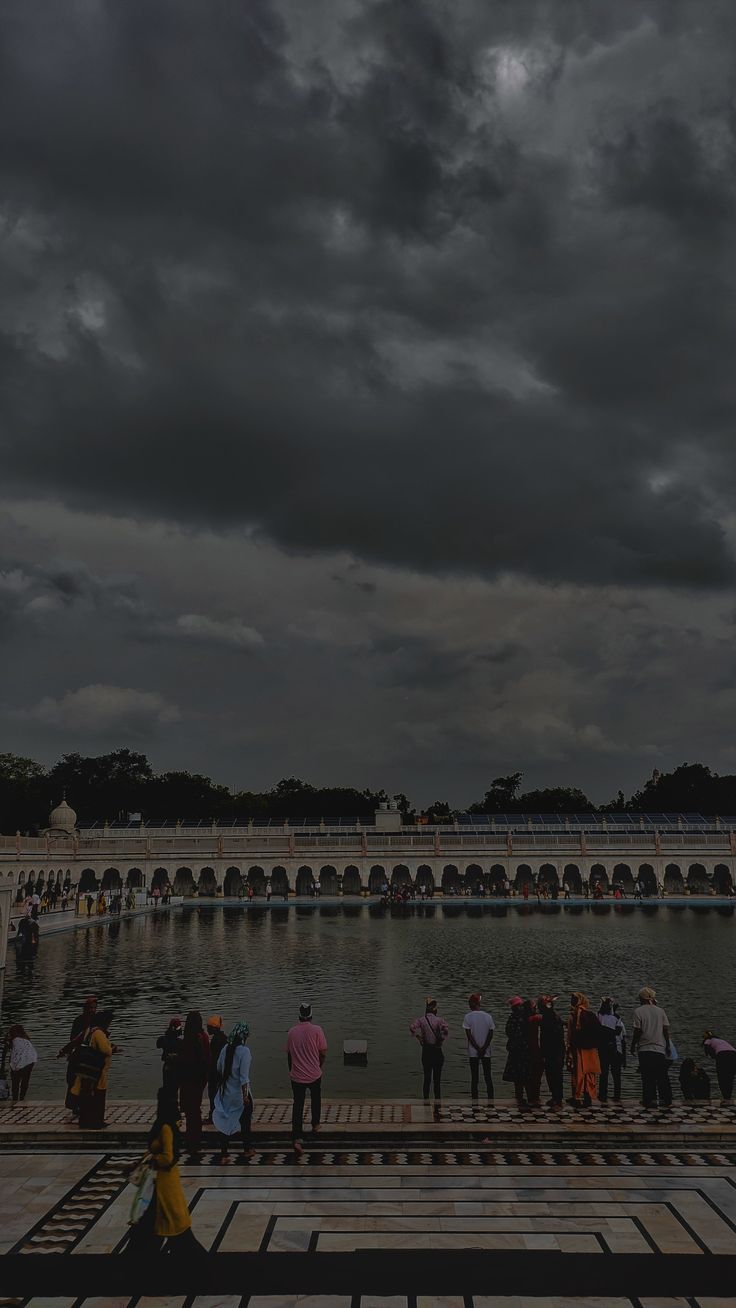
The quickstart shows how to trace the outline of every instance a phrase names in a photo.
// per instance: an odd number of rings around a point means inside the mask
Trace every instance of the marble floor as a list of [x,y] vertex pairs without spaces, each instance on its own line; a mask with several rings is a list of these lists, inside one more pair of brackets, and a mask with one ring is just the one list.
[[[548,1150],[542,1153],[433,1146],[405,1150],[388,1139],[380,1148],[330,1148],[315,1140],[298,1162],[289,1150],[269,1149],[223,1168],[210,1151],[197,1163],[182,1162],[181,1173],[197,1237],[211,1253],[303,1254],[433,1250],[461,1256],[471,1250],[592,1254],[601,1259],[601,1287],[605,1287],[605,1262],[626,1255],[736,1255],[736,1155],[718,1150],[650,1152]],[[126,1170],[139,1151],[55,1152],[5,1148],[0,1154],[0,1253],[118,1254],[125,1241],[131,1194]],[[449,1308],[584,1308],[680,1308],[736,1308],[736,1270],[733,1298],[670,1298],[470,1296],[440,1298],[361,1295],[227,1296],[3,1300],[0,1257],[0,1302],[24,1303],[34,1308],[273,1308]]]

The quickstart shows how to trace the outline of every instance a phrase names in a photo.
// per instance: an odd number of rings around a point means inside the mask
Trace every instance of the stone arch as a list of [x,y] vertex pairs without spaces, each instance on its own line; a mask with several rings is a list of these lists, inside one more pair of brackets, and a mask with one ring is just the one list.
[[489,890],[492,895],[504,895],[506,886],[506,873],[504,865],[496,864],[491,867],[488,878]]
[[391,885],[393,889],[403,888],[412,884],[411,874],[408,867],[403,864],[395,865],[392,871],[391,881]]
[[253,888],[254,895],[261,895],[265,894],[266,882],[266,876],[263,867],[255,865],[248,868],[247,875],[248,884]]
[[642,886],[643,893],[647,896],[656,896],[658,892],[657,880],[655,871],[652,865],[648,864],[640,864],[638,871],[638,877]]
[[573,864],[568,864],[564,866],[563,875],[563,887],[567,887],[572,895],[578,896],[581,895],[583,890],[582,877],[579,867]]
[[215,871],[212,867],[208,866],[200,869],[197,886],[199,895],[210,896],[216,895],[217,891],[217,884]]
[[471,864],[466,867],[465,874],[465,887],[470,887],[472,895],[478,895],[483,887],[484,881],[483,870],[481,866],[477,864]]
[[177,869],[174,879],[173,888],[175,894],[185,896],[190,895],[194,895],[196,889],[192,870],[188,867],[181,867]]
[[141,869],[137,867],[133,867],[128,870],[126,878],[126,886],[130,889],[140,889],[143,885],[143,873]]
[[[311,866],[304,865],[298,869],[296,879],[295,888],[297,896],[312,896],[315,885],[315,879]],[[272,879],[272,889],[273,887],[273,877]]]
[[729,866],[724,864],[719,864],[715,866],[713,873],[713,885],[718,895],[729,895],[733,889],[733,879]]
[[330,896],[338,895],[338,875],[336,867],[332,865],[325,865],[320,868],[319,877],[320,893]]
[[441,886],[443,895],[459,895],[461,888],[461,883],[460,874],[457,866],[449,864],[444,866],[442,874]]
[[78,888],[81,893],[87,893],[97,891],[97,878],[94,870],[90,868],[84,868],[81,873]]
[[280,896],[288,896],[289,890],[288,875],[286,869],[282,866],[276,866],[271,871],[270,878],[272,894]]
[[592,893],[599,884],[604,894],[608,892],[609,884],[607,871],[604,865],[598,863],[592,865],[589,878],[589,887]]
[[424,887],[426,894],[429,896],[433,895],[435,888],[434,876],[430,865],[422,865],[417,869],[416,876],[416,883],[417,889]]
[[110,867],[105,870],[102,877],[101,885],[101,889],[106,892],[113,889],[119,889],[122,885],[122,879],[118,869]]
[[681,869],[677,864],[671,863],[666,866],[664,874],[664,888],[666,894],[675,895],[679,895],[683,894],[685,889],[684,880]]
[[545,886],[548,892],[552,892],[555,888],[559,889],[559,879],[557,869],[554,865],[548,863],[541,866],[538,873],[537,883],[540,890]]
[[163,894],[169,881],[169,875],[167,869],[161,867],[157,867],[154,872],[151,881],[151,890],[157,889]]
[[531,866],[524,864],[517,865],[514,882],[514,886],[517,893],[522,893],[524,884],[528,885],[531,890],[534,880]]
[[373,865],[370,870],[369,875],[369,894],[380,894],[387,879],[385,868],[380,865]]
[[349,865],[344,869],[343,876],[343,895],[361,895],[362,887],[360,869],[354,865]]
[[612,889],[615,889],[617,885],[621,887],[622,892],[628,895],[633,893],[634,885],[633,875],[630,866],[623,863],[619,863],[614,866],[612,877]]
[[223,895],[229,898],[237,897],[241,888],[241,872],[239,867],[231,866],[226,869],[223,885]]
[[708,893],[710,886],[708,880],[706,869],[702,864],[696,863],[689,866],[687,877],[687,885],[689,893],[701,894]]

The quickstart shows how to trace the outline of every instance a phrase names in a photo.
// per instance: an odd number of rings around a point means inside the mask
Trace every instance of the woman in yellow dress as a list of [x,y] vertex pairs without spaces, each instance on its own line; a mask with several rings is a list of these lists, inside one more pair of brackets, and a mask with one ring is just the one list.
[[84,1043],[89,1043],[91,1048],[104,1055],[104,1063],[96,1079],[77,1075],[71,1088],[71,1092],[79,1106],[78,1126],[83,1129],[103,1129],[106,1124],[104,1120],[110,1061],[113,1053],[118,1052],[118,1046],[111,1044],[109,1037],[109,1030],[113,1016],[112,1009],[93,1014],[90,1034]]
[[182,1142],[179,1126],[179,1109],[175,1093],[168,1087],[162,1087],[158,1092],[158,1105],[157,1118],[148,1136],[148,1149],[155,1173],[155,1191],[149,1207],[141,1220],[132,1228],[126,1252],[138,1254],[160,1250],[166,1240],[166,1252],[190,1254],[202,1254],[206,1252],[193,1233],[190,1215],[183,1189],[178,1166]]

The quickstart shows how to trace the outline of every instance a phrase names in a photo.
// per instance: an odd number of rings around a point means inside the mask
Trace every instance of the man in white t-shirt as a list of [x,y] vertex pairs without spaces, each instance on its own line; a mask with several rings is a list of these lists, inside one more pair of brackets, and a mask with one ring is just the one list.
[[469,1009],[463,1021],[463,1028],[466,1034],[471,1080],[471,1099],[478,1100],[479,1067],[482,1067],[489,1102],[494,1100],[494,1089],[491,1072],[491,1047],[495,1025],[492,1015],[481,1008],[481,994],[475,993],[469,996]]
[[668,1109],[672,1103],[672,1091],[668,1076],[671,1047],[669,1020],[666,1013],[656,1002],[656,992],[650,987],[645,987],[639,992],[640,1005],[634,1012],[631,1052],[639,1055],[639,1068],[642,1080],[642,1100],[645,1108],[659,1107]]

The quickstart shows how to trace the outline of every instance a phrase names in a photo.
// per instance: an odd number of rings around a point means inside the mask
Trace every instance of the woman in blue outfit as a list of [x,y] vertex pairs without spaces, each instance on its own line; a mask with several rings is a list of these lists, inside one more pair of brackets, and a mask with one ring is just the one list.
[[255,1152],[251,1146],[251,1126],[253,1111],[253,1102],[250,1079],[251,1053],[247,1046],[247,1040],[250,1032],[248,1022],[239,1022],[230,1032],[227,1044],[220,1053],[217,1064],[218,1078],[218,1089],[215,1097],[212,1120],[219,1134],[220,1146],[220,1163],[226,1164],[230,1162],[229,1147],[230,1138],[240,1131],[244,1157],[248,1159],[253,1157]]

